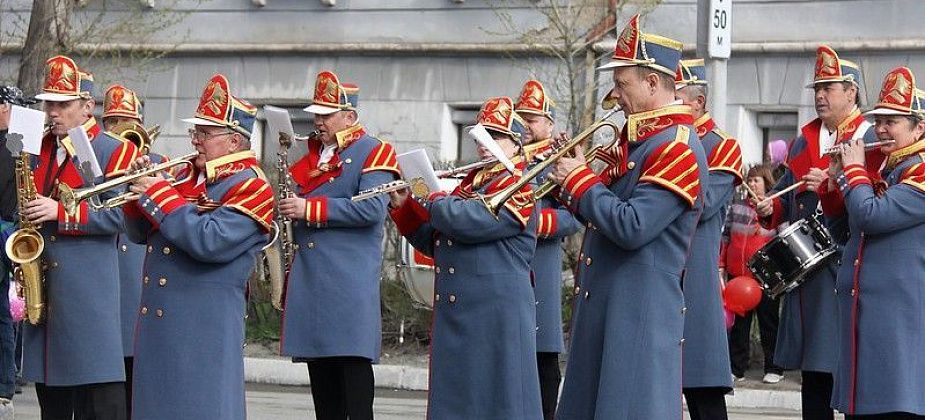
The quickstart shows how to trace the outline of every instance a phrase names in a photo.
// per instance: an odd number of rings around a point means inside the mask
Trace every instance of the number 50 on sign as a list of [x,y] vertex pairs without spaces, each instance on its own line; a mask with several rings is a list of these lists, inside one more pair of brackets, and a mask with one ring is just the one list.
[[732,0],[709,0],[710,17],[708,27],[708,53],[711,58],[729,58],[731,52]]

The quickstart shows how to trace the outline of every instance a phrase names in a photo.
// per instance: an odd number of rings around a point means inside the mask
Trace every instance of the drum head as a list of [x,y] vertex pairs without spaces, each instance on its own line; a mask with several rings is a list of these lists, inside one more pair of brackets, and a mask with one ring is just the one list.
[[434,279],[433,260],[414,249],[411,245],[405,238],[401,238],[402,254],[402,283],[415,305],[427,309],[432,309],[434,298]]

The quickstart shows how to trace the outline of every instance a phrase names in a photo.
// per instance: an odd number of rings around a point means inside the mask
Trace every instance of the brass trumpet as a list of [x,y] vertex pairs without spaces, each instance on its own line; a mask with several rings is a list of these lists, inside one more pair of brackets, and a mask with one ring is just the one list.
[[[65,184],[59,185],[59,199],[66,213],[70,215],[75,215],[80,202],[125,185],[143,177],[152,176],[160,172],[168,170],[176,166],[188,166],[192,175],[194,164],[193,159],[199,155],[196,151],[173,160],[152,166],[146,169],[109,180],[98,185],[77,189],[73,189]],[[140,195],[135,193],[127,192],[100,203],[90,200],[89,205],[93,210],[108,209],[118,207],[130,201],[138,200]],[[187,181],[189,177],[178,180],[172,180],[171,185],[177,185]]]
[[[600,129],[608,126],[615,132],[614,141],[606,147],[613,147],[619,139],[620,131],[616,124],[606,119],[617,110],[612,111],[583,131],[578,134],[567,143],[558,148],[544,160],[538,163],[520,177],[518,181],[506,188],[488,197],[479,195],[483,203],[490,212],[496,216],[505,203],[526,185],[530,183],[538,176],[543,173],[545,169],[573,151],[578,146]],[[539,198],[538,193],[547,194],[557,186],[552,181],[548,180],[534,190],[534,198]],[[596,147],[589,150],[585,155],[586,159],[594,158],[600,147]]]

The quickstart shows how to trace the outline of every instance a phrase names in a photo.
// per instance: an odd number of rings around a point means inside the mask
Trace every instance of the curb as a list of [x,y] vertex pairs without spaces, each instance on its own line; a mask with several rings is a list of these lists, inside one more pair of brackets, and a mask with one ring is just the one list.
[[[307,369],[303,363],[293,363],[287,359],[272,359],[245,357],[245,381],[251,383],[296,386],[305,386],[310,385]],[[800,410],[801,400],[799,391],[770,390],[739,388],[732,395],[726,395],[727,408],[771,408],[789,410]],[[401,365],[372,365],[376,386],[380,388],[398,389],[413,391],[426,391],[428,383],[428,369]]]

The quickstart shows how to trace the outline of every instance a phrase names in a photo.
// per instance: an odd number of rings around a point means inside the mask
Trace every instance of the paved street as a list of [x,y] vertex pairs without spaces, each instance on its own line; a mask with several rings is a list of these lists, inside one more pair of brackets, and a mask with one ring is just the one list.
[[[259,420],[277,420],[314,419],[306,413],[313,413],[309,388],[301,387],[285,387],[248,384],[247,392],[248,418]],[[391,391],[379,389],[376,394],[375,410],[376,420],[416,420],[424,418],[426,398],[426,392]],[[779,420],[800,418],[798,412],[767,409],[730,410],[730,420]],[[40,419],[38,406],[33,386],[24,387],[24,394],[17,395],[14,400],[17,413],[16,420],[36,420]]]

